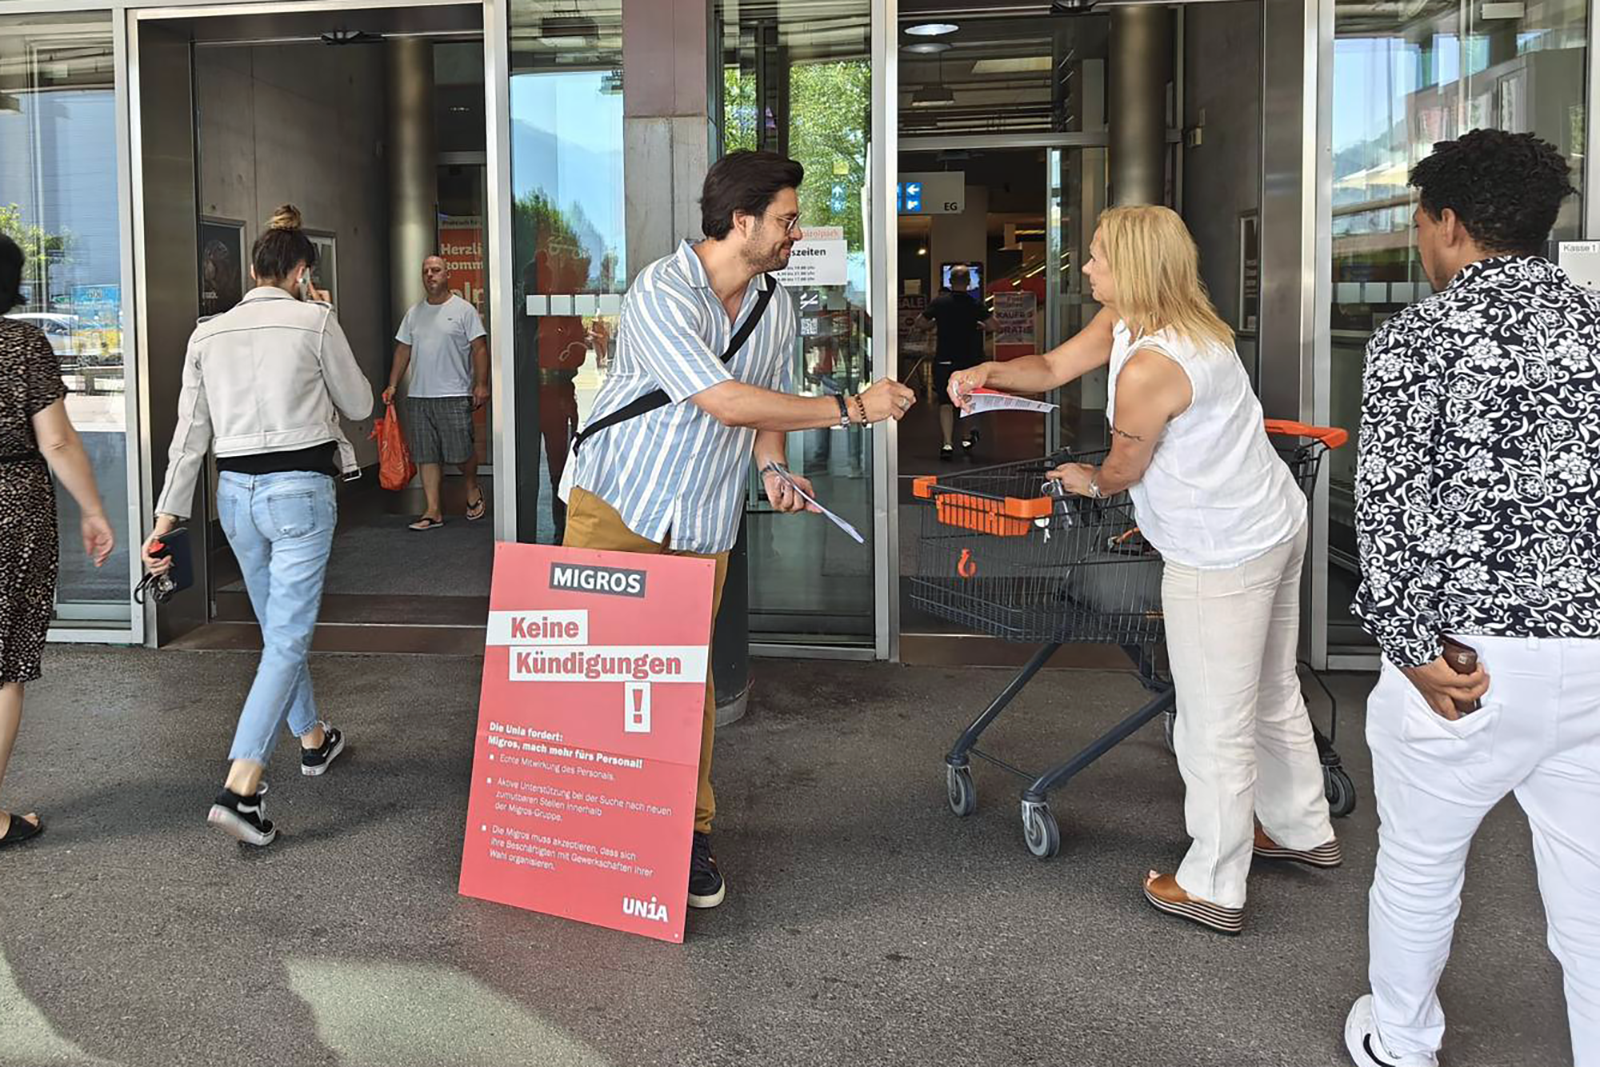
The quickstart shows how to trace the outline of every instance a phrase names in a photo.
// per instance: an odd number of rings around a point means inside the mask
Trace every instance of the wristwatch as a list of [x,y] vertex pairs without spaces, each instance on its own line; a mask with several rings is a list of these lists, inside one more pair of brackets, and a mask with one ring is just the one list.
[[851,419],[846,399],[843,394],[833,394],[839,409],[839,423],[840,427],[847,428],[851,425]]
[[1088,496],[1093,499],[1099,500],[1104,498],[1101,490],[1098,484],[1098,479],[1099,471],[1097,470],[1090,477],[1088,481]]

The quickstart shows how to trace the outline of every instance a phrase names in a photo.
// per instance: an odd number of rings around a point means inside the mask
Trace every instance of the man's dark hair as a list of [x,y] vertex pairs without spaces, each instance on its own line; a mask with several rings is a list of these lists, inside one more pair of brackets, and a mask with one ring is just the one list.
[[1532,135],[1480,129],[1472,131],[1455,140],[1435,143],[1433,153],[1413,168],[1408,182],[1419,190],[1421,205],[1431,218],[1439,219],[1446,208],[1453,210],[1471,238],[1486,252],[1536,254],[1543,251],[1564,199],[1577,191],[1571,185],[1569,164],[1554,146]]
[[804,169],[799,162],[772,152],[743,150],[729,153],[711,167],[705,178],[700,202],[702,211],[702,231],[708,238],[723,239],[731,231],[736,210],[757,216],[764,213],[780,191],[787,188],[799,189],[804,177]]
[[0,315],[8,312],[24,303],[20,291],[25,255],[19,246],[8,235],[0,234]]

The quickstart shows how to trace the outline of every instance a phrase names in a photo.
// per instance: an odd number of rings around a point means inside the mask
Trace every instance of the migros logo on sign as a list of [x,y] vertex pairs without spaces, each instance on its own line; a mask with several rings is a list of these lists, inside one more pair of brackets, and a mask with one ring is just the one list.
[[622,911],[625,916],[639,917],[648,921],[659,922],[665,924],[670,922],[668,907],[658,902],[656,897],[652,896],[648,902],[632,897],[624,897],[622,901]]
[[550,588],[554,590],[566,590],[641,598],[645,597],[646,575],[645,571],[596,566],[561,563],[552,563],[550,573]]

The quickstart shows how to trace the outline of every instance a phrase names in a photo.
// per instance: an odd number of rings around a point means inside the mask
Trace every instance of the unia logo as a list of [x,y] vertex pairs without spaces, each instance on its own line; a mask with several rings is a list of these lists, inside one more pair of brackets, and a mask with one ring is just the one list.
[[665,924],[670,922],[668,907],[659,903],[656,897],[652,896],[648,902],[630,897],[624,897],[622,903],[623,914]]

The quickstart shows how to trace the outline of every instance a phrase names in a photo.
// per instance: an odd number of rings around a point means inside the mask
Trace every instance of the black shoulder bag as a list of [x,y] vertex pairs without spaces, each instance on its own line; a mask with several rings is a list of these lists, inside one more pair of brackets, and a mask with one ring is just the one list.
[[[671,399],[664,390],[657,389],[636,399],[618,410],[600,419],[577,434],[572,443],[572,452],[576,454],[584,440],[602,430],[645,414],[668,404]],[[725,364],[730,362],[747,341],[761,320],[778,284],[770,275],[763,275],[767,286],[759,294],[755,305],[747,319],[741,324],[721,358]]]

